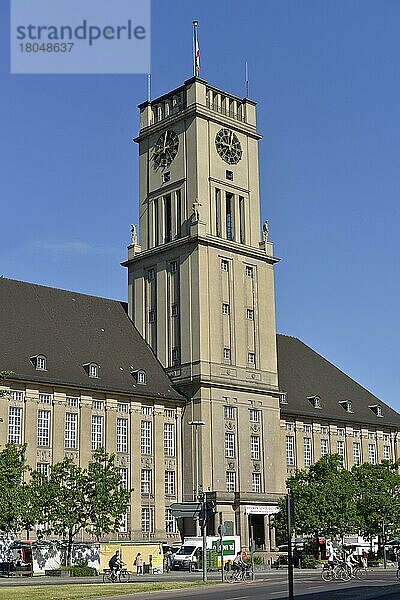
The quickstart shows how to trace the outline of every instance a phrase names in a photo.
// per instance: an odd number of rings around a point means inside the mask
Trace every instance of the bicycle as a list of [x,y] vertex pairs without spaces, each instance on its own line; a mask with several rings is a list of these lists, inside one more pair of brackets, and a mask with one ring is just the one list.
[[112,569],[104,569],[103,576],[103,583],[125,583],[129,582],[130,578],[130,574],[126,567],[118,570]]
[[253,575],[249,567],[242,569],[234,569],[228,572],[226,576],[226,581],[229,583],[242,582],[249,583],[253,581]]
[[349,581],[351,577],[351,575],[346,565],[342,563],[337,563],[332,566],[328,564],[325,564],[321,573],[321,579],[326,582],[334,580]]
[[358,566],[354,568],[353,573],[356,579],[361,580],[362,580],[366,579],[368,571],[366,567],[362,566]]

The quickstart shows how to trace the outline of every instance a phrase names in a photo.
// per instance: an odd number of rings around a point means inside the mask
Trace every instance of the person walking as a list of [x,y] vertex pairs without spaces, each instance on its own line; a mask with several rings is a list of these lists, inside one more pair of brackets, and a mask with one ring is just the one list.
[[133,564],[136,566],[136,572],[137,576],[143,575],[143,558],[140,552],[136,556],[136,557]]

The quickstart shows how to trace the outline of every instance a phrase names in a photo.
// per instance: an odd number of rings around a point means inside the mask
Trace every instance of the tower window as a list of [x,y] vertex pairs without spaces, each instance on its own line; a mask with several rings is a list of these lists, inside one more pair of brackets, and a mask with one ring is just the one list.
[[171,351],[171,361],[173,366],[175,366],[179,364],[179,350],[177,347],[173,347]]
[[229,261],[225,259],[221,259],[221,270],[227,272],[229,269]]
[[248,265],[246,265],[245,269],[245,273],[247,277],[253,278],[253,267]]
[[156,319],[155,310],[153,310],[153,309],[149,311],[148,316],[148,321],[150,324],[155,323]]
[[177,304],[175,303],[171,305],[171,317],[177,317],[179,314],[179,309]]
[[254,320],[254,310],[252,309],[247,309],[246,312],[246,318],[249,320]]
[[230,313],[230,305],[227,303],[223,303],[222,306],[222,314],[227,315],[231,314]]
[[240,228],[240,241],[243,245],[245,242],[245,201],[244,197],[240,196],[239,197],[239,206]]
[[170,194],[164,197],[165,204],[165,242],[167,243],[171,241],[172,239],[172,226],[171,203],[171,196]]
[[155,272],[153,268],[150,268],[148,271],[148,281],[151,281],[155,279]]
[[233,181],[234,179],[234,175],[232,171],[228,170],[226,170],[226,179],[230,181]]
[[171,178],[171,173],[168,171],[166,172],[162,175],[162,179],[164,183],[169,182]]
[[219,189],[215,189],[215,208],[216,214],[215,212],[216,224],[216,235],[221,238],[221,192]]
[[230,348],[225,347],[223,350],[223,358],[226,360],[230,360],[231,356],[231,352]]
[[248,363],[254,365],[255,365],[256,360],[255,353],[251,352],[248,352]]
[[226,236],[228,240],[233,240],[234,235],[233,226],[233,201],[234,197],[233,194],[227,192],[226,195]]
[[170,272],[172,273],[176,273],[178,269],[178,265],[177,261],[172,261],[170,264]]

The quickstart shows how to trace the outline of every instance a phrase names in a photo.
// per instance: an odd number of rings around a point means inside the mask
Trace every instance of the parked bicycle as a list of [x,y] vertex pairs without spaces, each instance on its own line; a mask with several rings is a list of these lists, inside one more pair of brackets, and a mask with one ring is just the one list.
[[109,569],[104,569],[103,576],[103,583],[125,583],[129,582],[130,578],[130,572],[125,568],[119,570]]
[[228,583],[243,582],[249,583],[253,581],[253,574],[250,566],[243,569],[233,569],[228,572],[226,576],[226,580]]

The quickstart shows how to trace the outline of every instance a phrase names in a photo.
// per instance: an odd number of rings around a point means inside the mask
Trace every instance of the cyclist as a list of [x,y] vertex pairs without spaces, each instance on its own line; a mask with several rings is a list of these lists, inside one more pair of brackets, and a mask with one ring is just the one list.
[[241,551],[238,551],[232,565],[233,570],[242,572],[246,570],[247,566],[245,562],[243,561]]
[[116,579],[120,570],[122,569],[123,563],[120,556],[119,550],[116,550],[115,554],[111,557],[108,564],[111,572],[111,577],[112,579]]
[[346,557],[346,564],[349,570],[350,574],[352,578],[355,578],[354,571],[355,567],[360,565],[359,564],[359,560],[357,555],[356,554],[355,549],[353,552],[349,552]]

